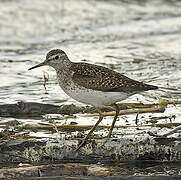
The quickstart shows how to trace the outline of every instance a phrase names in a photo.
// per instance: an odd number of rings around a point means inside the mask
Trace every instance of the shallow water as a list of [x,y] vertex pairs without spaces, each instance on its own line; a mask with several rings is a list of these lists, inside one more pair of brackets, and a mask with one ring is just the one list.
[[[81,105],[67,96],[60,88],[56,80],[55,72],[52,68],[44,67],[30,71],[26,70],[36,64],[44,60],[46,52],[53,48],[61,48],[66,52],[71,60],[76,62],[83,61],[90,63],[102,65],[113,69],[126,75],[131,78],[159,86],[177,89],[181,89],[181,1],[168,1],[164,0],[144,1],[128,1],[124,0],[120,1],[97,1],[71,0],[65,1],[53,0],[31,0],[17,0],[13,1],[0,1],[0,70],[1,81],[0,86],[0,104],[11,103],[15,103],[19,101],[27,101],[58,104],[57,99],[68,104],[73,103]],[[132,96],[124,102],[139,102],[148,103],[157,102],[158,97],[163,97],[169,100],[181,100],[181,91],[171,91],[154,91]],[[150,116],[168,116],[177,115],[173,122],[179,122],[181,117],[180,105],[175,106],[170,105],[164,114],[148,114],[140,117],[139,123],[144,125]],[[69,123],[75,121],[79,124],[94,124],[97,118],[78,118],[76,119],[69,119],[65,121],[61,120],[60,124]],[[131,115],[122,117],[116,124],[135,124],[135,115]],[[48,95],[43,86],[43,75],[46,71],[49,75],[49,80],[46,86]],[[132,135],[138,130],[132,129],[117,131],[121,134]],[[21,123],[41,123],[30,119],[20,119]],[[101,123],[106,125],[111,123],[110,118],[107,118]],[[1,118],[2,122],[12,120],[12,118]],[[153,128],[144,128],[142,133],[148,130],[156,130]],[[158,122],[170,122],[169,118]],[[32,133],[38,136],[41,135],[38,133]],[[46,121],[43,118],[42,123]],[[166,131],[162,129],[160,132]]]

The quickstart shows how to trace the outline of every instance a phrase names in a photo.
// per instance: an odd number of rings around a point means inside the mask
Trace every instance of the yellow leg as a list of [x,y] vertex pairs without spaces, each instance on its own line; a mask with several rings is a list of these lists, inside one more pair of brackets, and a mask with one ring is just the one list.
[[92,128],[87,135],[82,141],[76,150],[77,151],[83,146],[86,141],[96,128],[102,120],[103,118],[102,113],[101,115],[101,110],[99,113],[99,118],[95,125],[94,124],[94,128],[93,126]]
[[120,109],[118,105],[116,104],[114,104],[116,111],[116,113],[113,120],[111,127],[107,136],[107,138],[110,138],[115,124],[117,118],[119,114]]

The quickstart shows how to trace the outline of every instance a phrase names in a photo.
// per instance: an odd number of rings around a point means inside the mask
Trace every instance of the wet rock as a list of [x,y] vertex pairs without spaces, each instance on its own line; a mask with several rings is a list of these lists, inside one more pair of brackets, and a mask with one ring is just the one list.
[[[64,114],[68,115],[78,113],[92,113],[97,112],[97,109],[93,107],[88,106],[84,107],[80,107],[72,104],[68,105],[63,105],[59,106],[50,104],[46,104],[31,102],[25,102],[21,101],[16,104],[6,104],[0,105],[0,116],[7,117],[20,117],[22,118],[24,116],[34,116],[34,117],[43,115],[51,113],[51,114],[55,113],[60,114]],[[102,111],[110,111],[110,107],[106,107],[102,109],[104,110]]]
[[22,102],[22,101],[15,104],[8,104],[0,105],[0,116],[11,117],[15,116],[16,117],[22,115],[31,115],[35,116],[36,115],[40,115],[48,113],[56,113],[58,110],[59,106],[52,105],[50,104],[46,104],[31,102]]

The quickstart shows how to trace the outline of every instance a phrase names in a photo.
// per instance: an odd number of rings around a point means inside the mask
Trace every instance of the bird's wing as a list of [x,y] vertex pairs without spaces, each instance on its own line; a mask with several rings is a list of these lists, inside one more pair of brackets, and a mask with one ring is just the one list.
[[73,74],[72,78],[74,82],[80,86],[82,86],[89,89],[98,90],[106,92],[123,92],[132,93],[136,92],[149,90],[153,89],[157,89],[157,87],[155,86],[144,84],[144,83],[133,80],[117,72],[107,68],[101,66],[84,63],[73,63],[71,67],[72,72],[73,70]]

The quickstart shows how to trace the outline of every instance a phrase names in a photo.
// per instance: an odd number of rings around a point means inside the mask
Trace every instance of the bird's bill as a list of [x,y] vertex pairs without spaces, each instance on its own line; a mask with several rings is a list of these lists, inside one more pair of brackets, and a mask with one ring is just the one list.
[[30,68],[27,70],[31,70],[45,65],[45,63],[43,62]]

